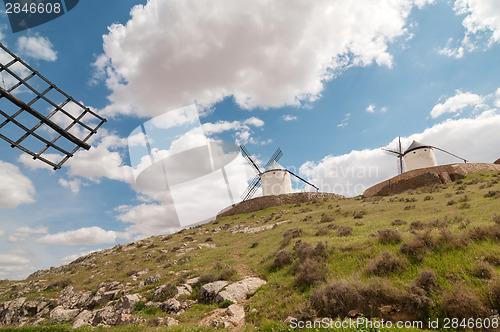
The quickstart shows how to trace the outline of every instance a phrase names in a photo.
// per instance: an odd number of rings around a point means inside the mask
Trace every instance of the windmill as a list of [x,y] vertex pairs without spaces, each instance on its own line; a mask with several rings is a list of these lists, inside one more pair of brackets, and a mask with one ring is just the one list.
[[398,174],[402,174],[403,172],[403,158],[404,154],[402,150],[401,140],[399,136],[398,139],[398,145],[397,150],[395,150],[387,148],[380,148],[385,151],[396,155],[398,159]]
[[239,146],[244,157],[252,167],[256,173],[256,175],[240,198],[244,201],[253,197],[258,188],[263,186],[263,196],[289,193],[293,192],[290,175],[294,176],[305,183],[313,187],[318,191],[319,189],[314,185],[280,165],[278,161],[283,154],[279,147],[266,164],[263,172],[255,162],[243,144]]
[[441,148],[429,145],[424,144],[416,141],[413,141],[407,149],[403,153],[402,149],[400,137],[398,137],[398,149],[396,150],[385,148],[380,148],[383,150],[395,154],[398,158],[398,170],[399,174],[403,173],[403,160],[404,158],[407,171],[423,168],[438,166],[433,150],[438,150],[445,153],[450,155],[467,163],[467,160]]

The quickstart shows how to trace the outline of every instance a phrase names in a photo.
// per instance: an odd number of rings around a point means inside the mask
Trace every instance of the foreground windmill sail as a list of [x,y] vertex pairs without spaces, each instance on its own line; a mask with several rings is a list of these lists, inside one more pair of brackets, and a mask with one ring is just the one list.
[[279,147],[266,164],[263,172],[254,161],[246,149],[244,145],[240,145],[241,152],[247,161],[252,167],[256,173],[256,175],[250,183],[248,187],[241,197],[244,201],[252,198],[259,187],[263,187],[263,196],[284,194],[293,192],[290,175],[294,176],[305,183],[313,187],[318,191],[319,189],[314,185],[280,165],[278,161],[283,154]]
[[380,148],[383,150],[387,152],[392,153],[396,155],[398,159],[398,174],[402,174],[403,172],[403,157],[404,155],[402,149],[401,140],[399,136],[398,139],[398,149],[396,150],[391,149],[387,148]]
[[65,93],[0,43],[0,138],[10,143],[12,148],[16,147],[51,166],[56,170],[81,148],[89,150],[90,146],[87,142],[97,131],[106,120]]

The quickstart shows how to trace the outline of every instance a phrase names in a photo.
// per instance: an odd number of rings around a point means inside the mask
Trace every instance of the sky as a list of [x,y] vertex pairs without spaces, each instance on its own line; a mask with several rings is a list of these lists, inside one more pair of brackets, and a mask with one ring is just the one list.
[[[88,142],[93,148],[79,151],[56,171],[0,139],[0,279],[22,279],[35,271],[67,263],[84,254],[153,235],[168,233],[214,217],[220,210],[238,201],[255,174],[236,149],[243,143],[258,164],[262,167],[279,147],[284,153],[279,163],[326,191],[354,197],[370,186],[397,175],[397,159],[379,147],[395,147],[400,136],[404,150],[414,140],[445,149],[472,162],[494,162],[500,155],[500,3],[496,0],[329,0],[308,1],[288,0],[254,0],[251,7],[246,0],[148,0],[85,0],[58,18],[27,30],[13,33],[4,9],[0,15],[0,42],[67,93],[108,120]],[[438,164],[462,162],[436,150]],[[294,190],[312,190],[305,184],[293,180]]]

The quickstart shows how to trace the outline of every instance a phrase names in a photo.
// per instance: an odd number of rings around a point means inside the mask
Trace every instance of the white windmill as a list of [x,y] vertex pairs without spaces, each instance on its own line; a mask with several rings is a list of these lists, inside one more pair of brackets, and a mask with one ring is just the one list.
[[401,140],[399,140],[398,150],[394,150],[386,148],[382,148],[382,150],[395,154],[396,154],[399,160],[398,165],[398,170],[400,174],[403,173],[403,159],[404,159],[407,172],[408,171],[424,168],[438,166],[438,164],[434,154],[434,150],[438,150],[446,153],[464,161],[467,164],[467,160],[445,150],[434,146],[428,145],[418,142],[414,140],[407,149],[403,153],[401,146]]
[[291,183],[291,174],[300,180],[313,187],[318,191],[319,189],[314,185],[280,165],[277,161],[280,159],[283,153],[279,148],[277,150],[265,166],[263,172],[255,163],[246,149],[244,145],[240,145],[240,148],[244,157],[253,168],[257,174],[241,197],[244,201],[250,199],[255,193],[260,186],[262,186],[262,190],[263,196],[285,194],[294,192]]

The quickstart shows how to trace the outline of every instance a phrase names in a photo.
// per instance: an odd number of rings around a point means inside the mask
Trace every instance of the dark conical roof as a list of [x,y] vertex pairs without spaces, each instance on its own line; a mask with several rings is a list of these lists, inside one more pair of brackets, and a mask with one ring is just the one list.
[[414,140],[412,143],[403,154],[406,154],[412,151],[422,148],[432,148],[432,146],[423,144],[423,143],[418,142]]
[[500,158],[498,159],[493,163],[496,164],[500,164]]

